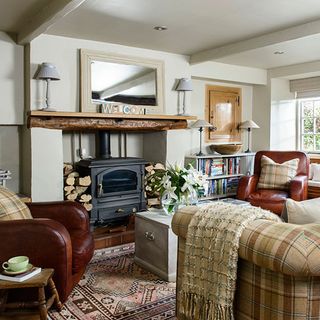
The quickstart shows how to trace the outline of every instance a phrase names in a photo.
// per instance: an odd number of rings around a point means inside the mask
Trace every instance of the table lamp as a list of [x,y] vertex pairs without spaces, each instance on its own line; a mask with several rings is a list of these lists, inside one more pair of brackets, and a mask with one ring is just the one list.
[[[176,89],[179,93],[179,106],[178,115],[187,115],[186,112],[186,106],[185,101],[186,91],[192,91],[192,84],[191,79],[183,78],[181,78],[178,83]],[[180,92],[183,92],[183,109],[182,113],[180,113]]]
[[50,82],[60,80],[60,76],[55,66],[51,63],[46,63],[46,62],[41,64],[39,72],[37,76],[37,79],[45,80],[47,85],[46,88],[46,106],[41,110],[44,111],[56,111],[56,109],[51,107],[51,101],[50,86]]
[[239,127],[241,129],[247,129],[248,133],[248,147],[245,153],[247,153],[251,152],[250,148],[251,142],[251,129],[255,129],[260,128],[254,121],[250,120],[245,120],[247,121],[242,122]]
[[211,130],[216,130],[217,128],[210,123],[204,120],[198,120],[192,124],[191,127],[192,128],[199,128],[200,147],[200,149],[198,153],[195,155],[200,156],[205,155],[202,152],[202,136],[203,128],[206,127],[211,128]]

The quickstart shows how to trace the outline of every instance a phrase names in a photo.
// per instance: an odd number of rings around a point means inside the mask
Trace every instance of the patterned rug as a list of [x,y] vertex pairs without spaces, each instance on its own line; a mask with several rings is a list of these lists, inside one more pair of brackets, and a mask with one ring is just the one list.
[[175,283],[167,283],[151,273],[146,271],[134,263],[134,244],[129,244],[111,248],[96,250],[93,259],[88,266],[85,274],[79,284],[75,287],[60,313],[53,311],[49,312],[51,320],[128,320],[152,320],[175,319]]

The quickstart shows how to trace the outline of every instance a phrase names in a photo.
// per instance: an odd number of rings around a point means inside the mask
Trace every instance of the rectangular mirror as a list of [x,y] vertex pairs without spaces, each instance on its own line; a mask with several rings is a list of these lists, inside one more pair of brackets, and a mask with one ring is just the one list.
[[147,108],[149,113],[156,112],[163,112],[164,107],[163,98],[163,62],[158,60],[152,60],[100,52],[80,49],[81,69],[81,112],[100,112],[99,107],[101,104],[118,106],[136,106],[135,110],[142,108]]

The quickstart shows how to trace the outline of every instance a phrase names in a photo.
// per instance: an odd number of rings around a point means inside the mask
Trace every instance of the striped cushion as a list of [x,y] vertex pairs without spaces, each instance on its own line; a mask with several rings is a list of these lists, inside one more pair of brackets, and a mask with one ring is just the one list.
[[20,200],[16,194],[10,191],[4,187],[0,186],[0,221],[9,220],[32,219],[32,216],[27,206]]
[[261,159],[261,172],[258,184],[258,189],[266,189],[289,190],[289,183],[296,175],[299,162],[299,159],[297,158],[284,162],[281,164],[275,162],[271,159],[264,155],[263,155]]

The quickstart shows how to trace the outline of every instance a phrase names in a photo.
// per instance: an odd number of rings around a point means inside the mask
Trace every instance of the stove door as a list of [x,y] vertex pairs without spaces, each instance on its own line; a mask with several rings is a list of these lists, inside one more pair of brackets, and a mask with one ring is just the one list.
[[134,193],[140,192],[141,188],[141,179],[140,166],[132,167],[112,168],[105,170],[97,176],[97,198],[119,195]]

